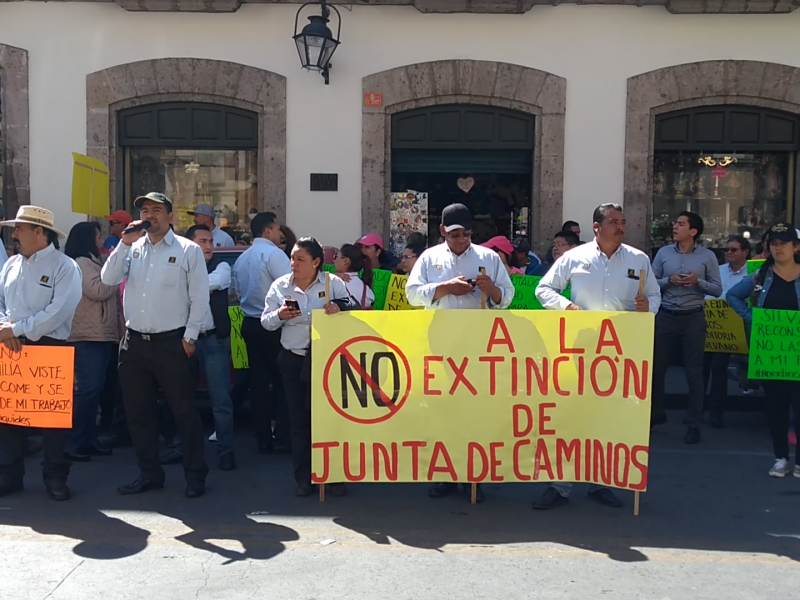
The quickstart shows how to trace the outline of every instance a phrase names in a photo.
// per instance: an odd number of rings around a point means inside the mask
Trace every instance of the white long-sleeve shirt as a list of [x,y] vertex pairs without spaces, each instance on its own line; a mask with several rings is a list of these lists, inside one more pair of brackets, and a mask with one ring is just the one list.
[[111,254],[101,270],[101,280],[107,285],[120,285],[127,277],[123,301],[127,328],[140,333],[150,334],[167,332],[185,327],[184,337],[197,340],[209,305],[209,283],[204,256],[199,245],[170,231],[154,246],[147,235],[128,246],[120,242]]
[[82,296],[82,273],[77,264],[70,258],[60,252],[51,244],[27,258],[20,254],[10,258],[0,270],[0,321],[12,323],[12,332],[17,337],[23,336],[32,341],[37,341],[46,336],[59,340],[68,340],[74,315]]
[[[635,311],[635,297],[638,293],[640,272],[645,271],[644,294],[649,300],[649,313],[657,313],[661,303],[660,288],[651,267],[647,254],[623,243],[610,258],[603,253],[595,240],[568,251],[557,260],[540,282],[535,295],[545,309],[564,310],[573,303],[585,310],[604,311]],[[571,301],[560,294],[571,284]]]
[[450,250],[445,242],[424,251],[413,268],[406,285],[405,291],[409,304],[416,306],[423,306],[427,309],[481,309],[481,291],[476,287],[472,293],[461,296],[446,295],[435,301],[434,296],[439,285],[460,276],[470,280],[479,276],[481,267],[486,268],[486,274],[502,292],[502,299],[497,305],[487,298],[487,308],[506,309],[514,298],[514,288],[509,275],[497,254],[493,250],[472,244],[459,256]]

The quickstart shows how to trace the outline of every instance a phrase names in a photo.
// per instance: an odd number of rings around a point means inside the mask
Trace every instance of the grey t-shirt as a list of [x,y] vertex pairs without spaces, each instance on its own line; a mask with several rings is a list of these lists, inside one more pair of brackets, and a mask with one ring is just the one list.
[[[661,308],[676,311],[683,311],[694,310],[703,308],[705,296],[719,297],[722,292],[722,287],[719,266],[716,256],[712,251],[696,244],[688,253],[681,252],[676,244],[661,248],[653,261],[653,271],[661,288],[662,294]],[[699,284],[689,287],[680,287],[672,284],[668,281],[673,274],[691,272],[698,276]]]

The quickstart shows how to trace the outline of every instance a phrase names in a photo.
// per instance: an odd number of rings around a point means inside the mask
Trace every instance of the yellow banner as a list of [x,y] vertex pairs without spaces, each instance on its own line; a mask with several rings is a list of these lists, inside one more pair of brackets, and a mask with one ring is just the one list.
[[110,176],[108,168],[102,161],[80,154],[73,152],[73,174],[71,204],[73,212],[96,217],[103,217],[110,214],[110,203],[109,199],[110,187]]
[[409,482],[442,481],[477,482],[584,481],[643,492],[647,483],[654,316],[648,313],[560,312],[543,311],[441,310],[437,311],[357,311],[328,316],[316,310],[312,321],[312,432],[313,480],[318,483],[354,481]]
[[705,351],[716,353],[748,354],[748,347],[743,320],[733,310],[725,300],[707,299],[705,303],[705,313],[707,326],[706,335]]

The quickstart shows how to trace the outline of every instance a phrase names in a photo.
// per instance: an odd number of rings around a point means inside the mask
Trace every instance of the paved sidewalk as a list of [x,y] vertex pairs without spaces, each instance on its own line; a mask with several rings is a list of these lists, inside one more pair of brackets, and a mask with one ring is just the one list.
[[[653,431],[649,491],[642,495],[641,516],[632,517],[633,493],[622,492],[627,507],[617,510],[595,505],[578,486],[568,507],[545,513],[534,512],[529,506],[545,485],[487,485],[487,503],[474,507],[460,497],[431,500],[424,485],[398,484],[349,485],[349,495],[320,504],[316,498],[293,498],[289,458],[255,455],[250,432],[239,432],[239,471],[211,471],[207,496],[198,500],[184,499],[181,467],[168,467],[167,488],[136,497],[116,496],[115,488],[137,476],[131,449],[72,468],[73,501],[57,504],[46,498],[38,474],[38,458],[28,461],[27,492],[0,499],[0,599],[7,600],[145,599],[150,600],[277,598],[292,600],[474,598],[513,600],[574,598],[775,600],[800,597],[800,478],[773,479],[766,476],[772,461],[764,417],[758,414],[731,415],[726,430],[703,429],[704,442],[695,448],[683,445],[679,413],[670,413],[670,423]],[[209,458],[214,466],[213,445],[209,444]]]

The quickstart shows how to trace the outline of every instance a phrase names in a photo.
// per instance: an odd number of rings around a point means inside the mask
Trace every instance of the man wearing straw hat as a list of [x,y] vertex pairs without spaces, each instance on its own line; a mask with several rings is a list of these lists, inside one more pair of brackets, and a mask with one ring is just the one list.
[[[15,219],[1,222],[1,226],[14,227],[12,238],[18,242],[20,253],[9,259],[0,271],[0,342],[11,350],[19,351],[23,345],[64,346],[70,334],[75,311],[82,297],[82,277],[80,269],[74,261],[57,250],[58,239],[67,237],[54,227],[54,214],[49,210],[34,206],[21,206]],[[0,428],[0,497],[23,489],[25,438],[27,431],[24,427],[2,424]],[[66,484],[71,464],[64,454],[65,429],[42,429],[44,456],[42,464],[44,482],[49,496],[56,501],[68,500],[71,495]]]
[[[650,260],[645,253],[623,243],[626,225],[626,221],[621,205],[608,203],[596,207],[593,216],[593,228],[596,240],[570,250],[561,256],[542,279],[536,291],[536,296],[545,309],[558,310],[630,311],[657,313],[661,302],[660,288],[651,268]],[[567,482],[552,482],[544,494],[532,505],[535,510],[547,510],[568,504],[572,484]],[[624,504],[610,489],[591,484],[587,493],[591,499],[601,504],[612,507],[620,507]],[[571,284],[571,299],[566,299],[560,294]]]
[[137,494],[163,488],[165,475],[159,460],[159,422],[155,389],[160,387],[174,416],[183,449],[187,498],[197,498],[204,494],[208,468],[205,460],[203,431],[195,400],[196,382],[192,359],[209,304],[209,283],[204,256],[198,245],[172,232],[172,202],[163,194],[153,192],[135,199],[134,206],[140,210],[141,221],[132,222],[132,227],[144,222],[150,223],[148,229],[123,234],[121,240],[101,270],[101,280],[107,285],[118,285],[127,277],[124,295],[124,309],[127,331],[121,345],[119,361],[119,376],[130,433],[137,456],[140,475],[134,482],[117,489],[121,495]]

